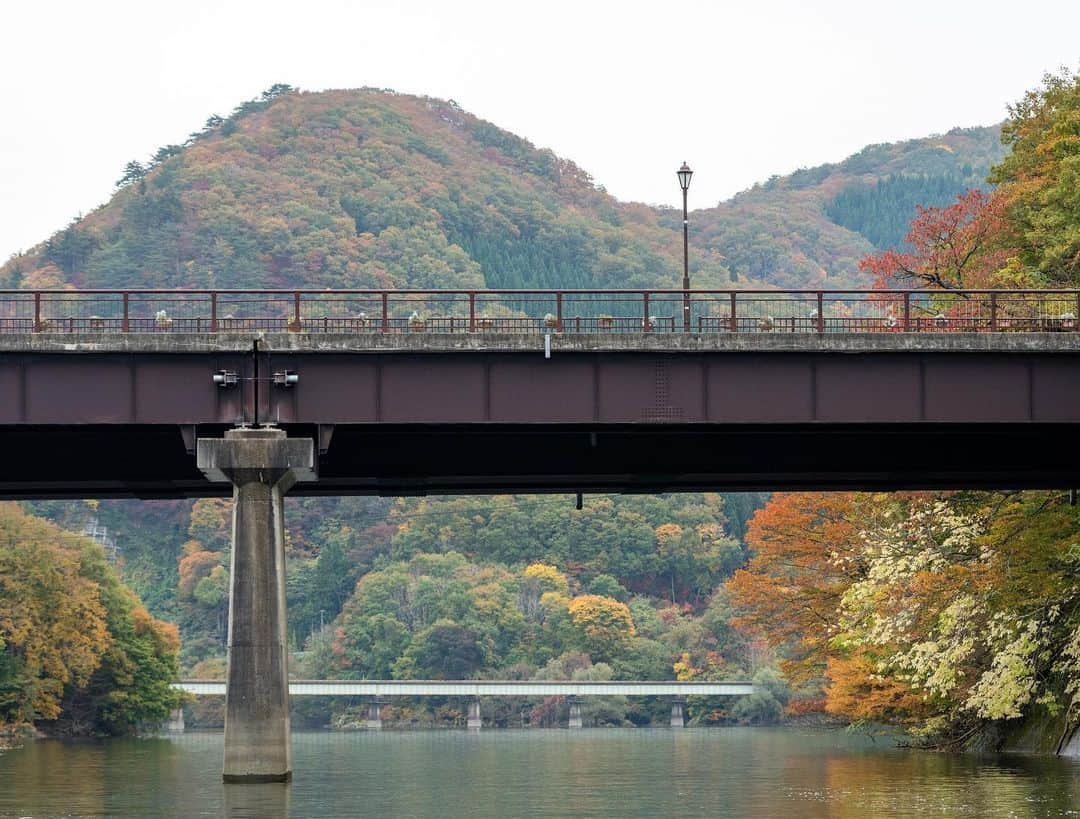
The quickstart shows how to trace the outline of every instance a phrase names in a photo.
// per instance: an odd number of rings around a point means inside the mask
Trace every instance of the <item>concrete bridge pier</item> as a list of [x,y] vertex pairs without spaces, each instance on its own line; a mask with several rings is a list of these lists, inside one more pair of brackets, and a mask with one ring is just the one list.
[[579,729],[583,727],[581,711],[581,699],[574,696],[569,699],[569,711],[568,728],[573,729]]
[[470,729],[478,730],[482,728],[482,720],[480,706],[480,699],[477,697],[470,700],[468,708],[467,727]]
[[183,733],[185,730],[185,723],[183,709],[178,708],[170,711],[169,717],[164,724],[164,731],[171,733]]
[[212,480],[232,482],[234,499],[223,778],[225,782],[256,782],[287,781],[292,774],[287,659],[283,508],[283,495],[299,480],[313,480],[314,451],[312,439],[287,439],[283,431],[272,428],[240,428],[228,431],[222,439],[199,439],[197,443],[197,466]]
[[686,699],[681,697],[676,697],[672,699],[672,704],[670,720],[670,726],[673,728],[683,728],[685,725],[685,713]]
[[368,709],[366,727],[370,730],[381,730],[382,726],[381,709],[386,703],[382,700],[378,698],[373,698],[368,705]]

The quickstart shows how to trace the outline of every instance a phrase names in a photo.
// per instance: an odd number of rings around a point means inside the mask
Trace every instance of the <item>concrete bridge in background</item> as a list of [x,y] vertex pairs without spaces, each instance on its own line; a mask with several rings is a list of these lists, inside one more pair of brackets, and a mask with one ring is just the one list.
[[[745,696],[755,692],[752,682],[738,681],[693,682],[671,681],[498,681],[480,680],[446,681],[412,680],[289,680],[290,696],[446,697],[517,696],[537,697],[648,696],[683,697],[690,696]],[[201,696],[221,696],[226,694],[226,681],[185,680],[172,684],[175,689]]]
[[731,291],[0,291],[0,441],[8,464],[0,482],[1,498],[234,496],[235,503],[224,776],[227,781],[281,780],[291,775],[284,591],[283,494],[370,494],[924,488],[1073,488],[1080,482],[1080,291]]
[[[455,681],[395,680],[385,681],[290,680],[288,686],[289,696],[369,697],[368,728],[381,729],[381,707],[395,697],[469,697],[468,728],[482,728],[480,698],[485,696],[544,697],[559,696],[569,699],[569,728],[582,728],[580,705],[583,698],[603,696],[639,696],[671,698],[671,727],[684,727],[686,697],[691,696],[716,696],[733,697],[751,695],[755,690],[753,683],[742,681],[684,682],[680,681],[501,681],[477,680]],[[174,688],[198,696],[225,696],[227,687],[225,681],[185,680],[173,684]]]

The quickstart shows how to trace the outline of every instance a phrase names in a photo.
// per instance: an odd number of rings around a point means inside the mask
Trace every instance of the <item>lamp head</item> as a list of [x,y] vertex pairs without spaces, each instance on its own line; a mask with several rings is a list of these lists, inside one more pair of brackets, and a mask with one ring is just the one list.
[[687,191],[688,189],[693,172],[685,161],[684,162],[677,172],[680,186],[683,191]]

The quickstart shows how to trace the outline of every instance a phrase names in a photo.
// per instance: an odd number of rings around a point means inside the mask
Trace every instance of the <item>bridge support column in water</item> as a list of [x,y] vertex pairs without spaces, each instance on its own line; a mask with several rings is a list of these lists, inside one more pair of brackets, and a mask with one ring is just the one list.
[[381,709],[384,703],[381,699],[375,698],[369,701],[368,708],[366,727],[370,730],[381,730],[383,726],[382,727]]
[[673,728],[683,728],[685,725],[685,708],[686,702],[685,698],[677,697],[672,700],[672,704],[670,720],[670,726]]
[[572,696],[569,700],[569,710],[568,727],[571,729],[579,729],[583,727],[581,712],[581,699]]
[[284,431],[264,427],[227,430],[223,439],[198,439],[197,446],[198,467],[212,480],[227,480],[233,484],[234,510],[233,523],[223,779],[227,782],[287,781],[292,774],[287,663],[283,496],[299,480],[313,480],[314,449],[312,439],[287,439]]
[[467,728],[478,730],[482,728],[482,720],[480,706],[480,700],[477,696],[469,700],[467,723]]
[[171,710],[168,720],[163,724],[165,732],[174,733],[183,733],[185,730],[185,724],[183,708]]

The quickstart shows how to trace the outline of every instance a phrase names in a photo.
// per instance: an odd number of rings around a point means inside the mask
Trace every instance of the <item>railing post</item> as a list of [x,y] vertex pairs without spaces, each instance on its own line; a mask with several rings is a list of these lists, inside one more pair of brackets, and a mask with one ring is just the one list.
[[557,330],[561,333],[563,329],[563,294],[561,291],[556,293],[556,308]]
[[386,333],[390,332],[389,331],[388,293],[384,291],[381,297],[382,318],[381,319],[381,332]]
[[301,295],[299,291],[294,291],[293,296],[294,305],[293,306],[293,318],[288,327],[289,332],[300,332],[301,328]]
[[468,292],[469,310],[469,333],[476,333],[476,315],[475,308],[476,292]]
[[729,328],[730,332],[737,332],[737,319],[736,296],[736,292],[732,291],[730,294],[730,324]]
[[816,321],[817,325],[817,334],[823,334],[825,329],[823,307],[823,291],[817,291],[817,317]]
[[992,291],[990,301],[990,332],[997,332],[997,293]]
[[1074,323],[1074,331],[1080,332],[1080,291],[1078,291],[1076,295],[1076,309]]
[[217,292],[210,292],[210,307],[211,311],[210,318],[210,331],[215,334],[218,330],[217,303]]
[[34,291],[34,317],[33,332],[37,333],[42,331],[41,312],[41,293],[38,291]]
[[129,293],[125,292],[122,295],[122,333],[129,333]]
[[643,293],[643,322],[642,326],[644,332],[649,332],[653,329],[651,325],[649,303],[649,294],[647,291]]
[[903,332],[910,332],[910,291],[905,291],[904,294],[903,317]]

